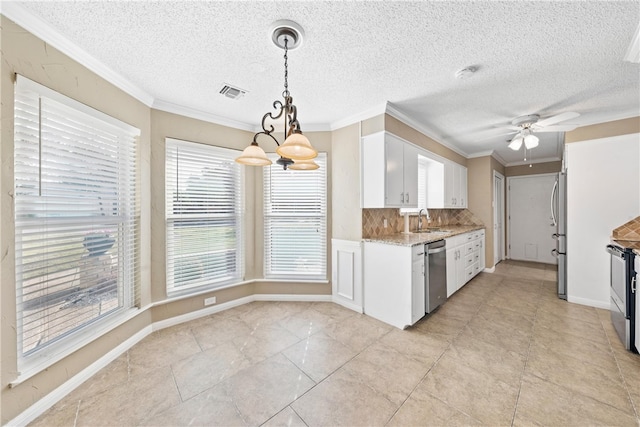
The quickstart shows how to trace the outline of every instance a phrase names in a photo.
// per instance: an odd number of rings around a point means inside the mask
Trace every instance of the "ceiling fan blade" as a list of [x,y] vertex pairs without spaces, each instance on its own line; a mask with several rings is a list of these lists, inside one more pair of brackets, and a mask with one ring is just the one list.
[[546,127],[553,124],[572,119],[580,116],[580,114],[575,112],[566,112],[538,121],[535,126],[542,127]]
[[517,126],[509,125],[495,125],[494,128],[501,129],[508,129],[512,131],[518,131],[522,130],[522,128]]
[[577,125],[571,125],[567,124],[569,125],[565,125],[547,126],[542,128],[532,127],[532,129],[536,132],[565,132],[573,130],[579,126]]
[[487,140],[489,139],[501,137],[507,135],[511,135],[515,133],[514,131],[508,131],[506,132],[496,133],[484,136],[481,136],[475,140],[479,142]]

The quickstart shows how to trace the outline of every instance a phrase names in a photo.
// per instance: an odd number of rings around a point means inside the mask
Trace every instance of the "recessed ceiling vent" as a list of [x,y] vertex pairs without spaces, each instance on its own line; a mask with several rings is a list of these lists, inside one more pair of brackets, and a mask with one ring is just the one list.
[[219,93],[231,99],[235,100],[239,99],[247,93],[247,91],[230,85],[225,83],[220,90]]

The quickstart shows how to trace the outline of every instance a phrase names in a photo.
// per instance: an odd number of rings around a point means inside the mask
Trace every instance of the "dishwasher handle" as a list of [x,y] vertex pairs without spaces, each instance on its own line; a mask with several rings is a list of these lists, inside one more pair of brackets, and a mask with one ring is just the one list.
[[443,247],[433,249],[429,249],[428,252],[428,254],[433,254],[440,253],[446,251],[446,247],[443,246]]

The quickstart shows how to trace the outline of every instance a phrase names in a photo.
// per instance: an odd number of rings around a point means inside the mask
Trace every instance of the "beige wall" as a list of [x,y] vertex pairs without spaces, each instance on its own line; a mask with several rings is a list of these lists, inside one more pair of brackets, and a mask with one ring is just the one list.
[[15,270],[13,203],[10,195],[13,191],[13,138],[14,74],[18,73],[26,77],[141,129],[139,143],[141,210],[141,243],[140,274],[142,286],[142,303],[150,302],[150,235],[149,170],[150,148],[149,140],[150,110],[144,105],[19,27],[3,16],[1,23],[2,61],[0,65],[1,111],[2,127],[0,155],[2,166],[2,174],[0,196],[0,244],[2,249],[0,300],[1,321],[0,330],[1,369],[0,373],[2,424],[15,417],[29,406],[148,324],[150,317],[148,313],[144,313],[96,340],[68,357],[13,388],[7,385],[18,377],[17,366]]
[[467,166],[467,159],[459,154],[418,131],[395,118],[387,114],[385,117],[385,130],[433,153],[453,161],[463,166]]
[[332,151],[333,155],[332,170],[333,174],[332,211],[333,230],[332,234],[333,238],[354,241],[359,241],[362,237],[362,222],[360,168],[361,157],[360,152],[360,133],[359,124],[354,124],[334,131],[332,137]]
[[380,114],[380,115],[367,119],[361,122],[361,136],[365,136],[379,132],[385,130],[385,120],[386,114]]
[[576,142],[603,138],[635,133],[640,133],[640,116],[626,119],[607,122],[578,128],[565,134],[565,143],[572,143]]
[[[241,150],[251,142],[251,133],[151,109],[120,90],[2,16],[0,36],[2,59],[0,66],[1,124],[0,171],[0,245],[3,255],[0,264],[0,383],[0,424],[4,424],[126,340],[155,322],[204,309],[203,298],[215,295],[219,304],[255,294],[327,295],[331,293],[330,274],[330,258],[331,216],[328,220],[327,258],[328,262],[327,283],[254,282],[181,299],[167,299],[165,288],[164,179],[165,138],[169,137]],[[142,310],[136,316],[73,353],[10,389],[9,384],[17,378],[16,310],[13,206],[11,196],[13,188],[13,85],[16,72],[87,105],[139,128],[142,132],[139,140],[141,220],[140,269]],[[262,278],[262,169],[245,167],[246,250],[246,279]],[[328,212],[332,212],[332,155],[333,135],[329,132],[311,132],[306,134],[318,150],[328,152]],[[359,154],[359,140],[356,126],[355,146]],[[263,147],[272,152],[276,147]]]
[[[468,193],[469,209],[485,224],[485,263],[487,268],[494,266],[494,252],[493,217],[493,180],[494,170],[505,175],[505,169],[496,159],[491,156],[485,156],[483,157],[467,159],[468,179]],[[502,198],[506,199],[505,194]]]
[[531,165],[531,167],[528,165],[522,165],[505,167],[504,169],[506,177],[516,176],[535,175],[539,174],[554,173],[560,172],[562,167],[562,161],[553,161],[555,162],[536,163]]

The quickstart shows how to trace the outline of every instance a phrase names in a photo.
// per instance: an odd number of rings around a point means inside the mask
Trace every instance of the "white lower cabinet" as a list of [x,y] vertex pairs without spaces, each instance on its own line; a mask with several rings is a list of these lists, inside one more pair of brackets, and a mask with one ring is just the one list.
[[449,297],[463,286],[485,268],[484,243],[485,237],[484,230],[479,230],[456,236],[446,239],[447,255],[446,263],[447,265],[447,297]]
[[373,242],[364,242],[364,313],[370,316],[401,329],[414,324],[425,315],[425,290],[424,245],[404,246]]

